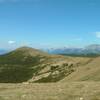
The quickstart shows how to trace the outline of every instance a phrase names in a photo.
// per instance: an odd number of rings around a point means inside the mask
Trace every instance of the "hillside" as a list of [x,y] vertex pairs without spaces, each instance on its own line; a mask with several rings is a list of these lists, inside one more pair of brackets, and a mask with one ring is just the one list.
[[56,82],[63,79],[67,76],[68,76],[74,72],[75,72],[78,67],[85,64],[89,63],[93,58],[89,58],[77,57],[73,58],[73,57],[57,55],[51,55],[36,49],[31,48],[27,47],[21,47],[23,48],[19,48],[7,54],[0,56],[0,82],[5,83],[3,82],[12,83],[17,83],[29,81],[27,82]]
[[74,72],[70,75],[64,79],[59,82],[65,82],[70,81],[74,82],[72,81],[100,81],[100,57],[97,57],[94,59],[89,63],[83,66],[79,66],[75,72]]
[[48,54],[45,53],[41,51],[31,48],[25,47],[21,47],[23,48],[19,48],[7,54],[0,56],[0,82],[21,82],[26,81],[31,78],[32,78],[34,71],[35,73],[38,69],[38,67],[34,69],[34,67],[41,63],[42,62],[46,59],[47,56],[48,58]]

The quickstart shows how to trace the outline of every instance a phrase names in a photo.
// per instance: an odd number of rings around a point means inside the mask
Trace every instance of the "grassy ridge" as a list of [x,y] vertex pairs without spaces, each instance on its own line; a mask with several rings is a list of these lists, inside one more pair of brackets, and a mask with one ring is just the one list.
[[90,53],[92,54],[59,54],[65,56],[78,57],[99,57],[100,55],[100,54],[96,54]]
[[34,65],[35,66],[40,63],[39,62],[40,58],[37,56],[38,57],[26,56],[25,57],[24,52],[18,51],[14,52],[12,52],[8,54],[0,56],[0,82],[5,82],[3,83],[7,82],[11,82],[14,83],[18,82],[17,83],[29,80],[31,78],[32,78],[34,72],[37,72],[35,71],[39,69],[37,68],[38,69],[34,69]]

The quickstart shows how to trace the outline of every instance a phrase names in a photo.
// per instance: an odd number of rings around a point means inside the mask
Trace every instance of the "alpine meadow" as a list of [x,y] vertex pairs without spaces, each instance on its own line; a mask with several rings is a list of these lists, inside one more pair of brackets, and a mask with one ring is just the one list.
[[0,0],[0,100],[100,100],[100,1],[98,0]]

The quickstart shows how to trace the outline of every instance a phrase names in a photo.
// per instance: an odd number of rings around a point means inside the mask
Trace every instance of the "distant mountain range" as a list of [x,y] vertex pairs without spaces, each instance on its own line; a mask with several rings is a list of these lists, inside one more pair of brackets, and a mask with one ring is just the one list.
[[100,55],[100,45],[98,44],[92,44],[94,45],[90,45],[83,48],[70,48],[66,47],[62,48],[58,48],[54,49],[55,48],[49,49],[46,51],[51,54],[56,54],[69,55],[85,55],[83,56],[88,55]]
[[0,49],[0,55],[4,54],[9,52],[11,50],[4,49]]
[[[70,55],[78,56],[82,56],[80,55],[84,56],[87,55],[85,56],[90,55],[96,56],[95,55],[97,56],[100,55],[100,44],[91,44],[93,45],[89,45],[85,47],[81,48],[73,47],[75,48],[69,47],[55,48],[53,48],[42,50],[45,51],[50,54],[58,54],[65,55],[69,55],[72,56]],[[0,55],[6,54],[7,53],[11,51],[11,50],[4,49],[0,49]]]

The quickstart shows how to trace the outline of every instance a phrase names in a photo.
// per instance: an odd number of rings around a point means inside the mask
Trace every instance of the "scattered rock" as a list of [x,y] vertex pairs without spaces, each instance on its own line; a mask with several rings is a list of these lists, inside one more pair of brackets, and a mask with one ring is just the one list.
[[24,82],[21,84],[27,85],[30,83],[28,82]]
[[84,100],[83,96],[82,98],[81,96],[79,100]]

